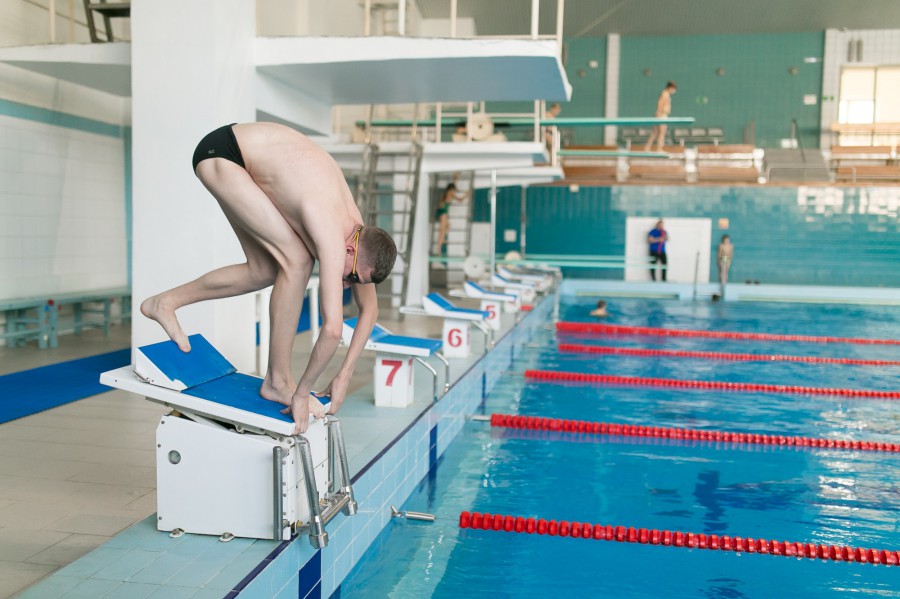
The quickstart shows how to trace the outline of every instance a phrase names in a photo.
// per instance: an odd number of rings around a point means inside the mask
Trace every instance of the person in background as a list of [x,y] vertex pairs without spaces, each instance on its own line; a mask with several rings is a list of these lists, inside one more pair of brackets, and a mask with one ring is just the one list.
[[605,300],[599,300],[597,304],[595,309],[590,312],[590,316],[601,318],[608,316],[607,309],[607,304]]
[[648,236],[649,250],[652,260],[653,265],[650,270],[650,274],[653,281],[656,281],[656,264],[662,263],[661,274],[661,279],[664,283],[667,279],[667,266],[666,243],[669,240],[668,235],[664,228],[664,223],[661,218],[656,224],[655,228],[651,230]]
[[[677,91],[677,87],[674,81],[668,81],[666,86],[659,96],[655,113],[655,117],[660,118],[667,118],[671,113],[671,96]],[[650,151],[655,139],[658,147],[655,151],[662,152],[667,129],[667,125],[660,124],[653,127],[653,129],[645,147],[645,151]]]
[[730,240],[729,235],[725,234],[722,238],[717,250],[717,260],[720,288],[720,293],[724,298],[725,287],[728,277],[730,267],[733,257],[734,247]]
[[449,204],[454,201],[462,202],[469,196],[468,192],[461,192],[457,190],[456,182],[460,174],[454,173],[452,182],[447,185],[439,201],[435,214],[435,219],[438,225],[437,252],[442,256],[447,256],[447,245],[446,241],[448,232],[450,227],[449,218]]

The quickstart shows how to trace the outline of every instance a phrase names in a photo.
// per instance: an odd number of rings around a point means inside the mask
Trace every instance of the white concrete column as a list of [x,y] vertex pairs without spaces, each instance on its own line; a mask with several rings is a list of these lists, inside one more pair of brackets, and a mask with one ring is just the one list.
[[[605,110],[605,117],[610,118],[619,117],[618,108],[621,41],[619,34],[609,34],[607,38],[606,67]],[[604,145],[616,145],[617,127],[607,125],[604,129]]]
[[[133,206],[133,306],[132,345],[136,347],[168,338],[157,324],[141,316],[137,310],[143,298],[191,280],[215,268],[245,261],[239,245],[218,205],[192,173],[191,159],[195,146],[204,135],[225,123],[255,121],[255,73],[253,47],[255,36],[255,0],[133,0],[131,9],[132,53]],[[255,360],[255,303],[252,294],[240,297],[197,304],[179,310],[178,317],[187,334],[202,333],[240,370],[253,371]]]

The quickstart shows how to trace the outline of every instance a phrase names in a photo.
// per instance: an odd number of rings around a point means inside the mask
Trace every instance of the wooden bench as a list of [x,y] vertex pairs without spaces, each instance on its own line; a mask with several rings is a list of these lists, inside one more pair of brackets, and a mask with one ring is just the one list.
[[0,300],[0,310],[5,316],[4,332],[0,334],[0,339],[4,339],[12,347],[23,346],[31,339],[37,340],[39,348],[43,349],[47,347],[50,339],[50,308],[48,298],[44,296]]
[[668,145],[663,147],[663,151],[669,155],[669,159],[647,159],[635,158],[629,159],[629,180],[670,180],[686,181],[685,147],[678,145]]
[[[563,157],[561,163],[566,179],[589,180],[599,179],[610,180],[617,180],[617,165],[618,161],[616,157]],[[605,151],[612,152],[619,151],[619,147],[612,145],[577,145],[567,146],[562,149],[569,150]]]
[[881,145],[883,146],[832,146],[830,150],[830,157],[829,164],[835,175],[835,179],[841,181],[855,181],[859,179],[884,179],[891,180],[897,178],[893,163],[895,155],[893,146]]
[[760,174],[755,155],[756,148],[749,144],[720,144],[718,145],[700,145],[696,146],[698,180],[726,180],[754,182],[758,181]]

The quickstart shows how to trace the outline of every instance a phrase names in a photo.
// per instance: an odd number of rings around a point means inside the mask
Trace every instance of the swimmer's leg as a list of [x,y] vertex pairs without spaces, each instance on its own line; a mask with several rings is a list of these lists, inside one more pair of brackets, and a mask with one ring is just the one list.
[[313,258],[301,240],[269,198],[256,184],[245,169],[224,160],[211,159],[201,162],[197,169],[197,175],[219,203],[236,233],[247,258],[247,263],[213,271],[206,278],[218,273],[223,277],[206,280],[204,293],[209,293],[212,286],[219,284],[232,295],[261,289],[274,284],[270,302],[270,346],[268,368],[260,391],[261,397],[288,405],[296,387],[290,368],[290,358],[304,296],[313,265]]

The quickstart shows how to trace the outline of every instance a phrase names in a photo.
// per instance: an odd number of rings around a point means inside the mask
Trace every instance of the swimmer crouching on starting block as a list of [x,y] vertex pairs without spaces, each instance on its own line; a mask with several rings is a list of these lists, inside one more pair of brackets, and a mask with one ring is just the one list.
[[[286,126],[270,123],[252,123],[224,126],[203,137],[193,155],[194,173],[218,202],[241,244],[247,262],[216,269],[192,281],[144,300],[140,312],[158,322],[182,351],[190,351],[190,344],[174,313],[178,308],[201,301],[236,296],[273,286],[270,305],[271,335],[267,371],[260,390],[261,397],[284,404],[295,421],[295,432],[306,432],[310,409],[315,417],[324,417],[324,409],[318,401],[309,402],[313,386],[335,353],[341,337],[343,314],[343,289],[350,287],[359,309],[359,319],[343,364],[323,393],[331,396],[330,413],[338,411],[344,399],[352,372],[379,315],[374,284],[384,281],[392,270],[397,252],[394,242],[384,230],[364,224],[339,166],[331,156],[302,134]],[[323,324],[305,371],[296,383],[290,368],[290,358],[306,287],[317,259],[319,263],[320,295]]]

